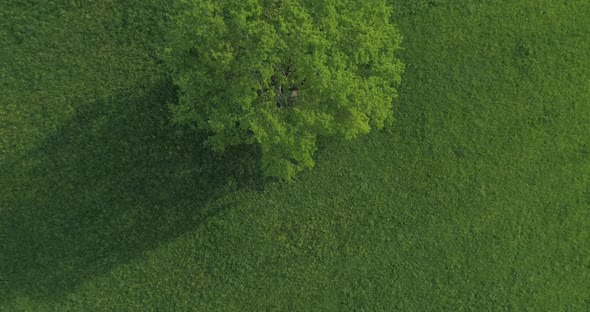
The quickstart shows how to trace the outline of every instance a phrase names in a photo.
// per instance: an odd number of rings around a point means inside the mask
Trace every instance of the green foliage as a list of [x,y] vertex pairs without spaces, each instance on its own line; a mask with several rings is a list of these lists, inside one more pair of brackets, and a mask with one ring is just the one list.
[[338,136],[351,139],[392,122],[392,102],[397,95],[395,86],[400,83],[403,65],[395,56],[400,47],[401,36],[390,21],[391,8],[382,0],[360,1],[260,0],[238,1],[189,0],[181,3],[173,20],[169,44],[163,56],[180,91],[179,103],[171,105],[174,122],[181,124],[193,124],[210,134],[207,144],[215,150],[222,151],[228,146],[242,144],[259,144],[262,151],[262,162],[265,174],[289,180],[300,170],[314,165],[313,157],[317,136]]

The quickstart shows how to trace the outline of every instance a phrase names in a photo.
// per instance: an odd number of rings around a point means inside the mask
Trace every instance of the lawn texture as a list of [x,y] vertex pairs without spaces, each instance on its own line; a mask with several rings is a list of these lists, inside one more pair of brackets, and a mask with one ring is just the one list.
[[394,126],[351,141],[322,141],[315,169],[301,173],[291,185],[261,178],[258,149],[239,146],[219,156],[202,147],[203,135],[188,127],[170,126],[168,107],[177,97],[159,58],[171,1],[29,1],[0,0],[0,166],[0,311],[586,311],[590,310],[590,14],[590,2],[583,0],[441,1],[393,0],[394,20],[404,37],[402,60],[407,66],[394,111]]

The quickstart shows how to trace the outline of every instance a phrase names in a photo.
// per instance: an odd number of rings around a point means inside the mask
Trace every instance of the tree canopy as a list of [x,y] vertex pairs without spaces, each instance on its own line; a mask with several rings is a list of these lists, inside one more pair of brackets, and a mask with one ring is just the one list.
[[261,148],[263,169],[266,175],[289,179],[298,171],[314,165],[313,157],[318,136],[339,136],[350,139],[393,122],[392,103],[397,95],[396,87],[400,82],[404,66],[396,56],[401,44],[401,36],[391,21],[391,9],[384,0],[181,0],[176,15],[172,16],[172,27],[163,57],[179,90],[179,102],[170,105],[174,122],[181,124],[193,124],[210,134],[205,144],[221,152],[229,145],[244,144],[259,144]]

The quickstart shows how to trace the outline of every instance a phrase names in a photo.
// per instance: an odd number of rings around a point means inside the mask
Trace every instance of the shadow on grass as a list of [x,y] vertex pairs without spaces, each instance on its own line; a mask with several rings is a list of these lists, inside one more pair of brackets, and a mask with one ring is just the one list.
[[[258,190],[263,186],[256,149],[237,147],[220,156],[204,149],[197,133],[187,129],[181,130],[169,125],[166,102],[175,97],[175,89],[167,82],[163,82],[150,88],[142,98],[122,94],[116,99],[97,101],[81,110],[74,120],[27,157],[12,164],[2,164],[3,179],[11,180],[2,191],[4,208],[0,209],[0,279],[0,298],[22,296],[37,300],[43,300],[63,296],[87,279],[140,256],[145,251],[189,231],[222,208],[211,201],[230,191],[240,188],[252,188]],[[34,162],[35,166],[23,166]]]

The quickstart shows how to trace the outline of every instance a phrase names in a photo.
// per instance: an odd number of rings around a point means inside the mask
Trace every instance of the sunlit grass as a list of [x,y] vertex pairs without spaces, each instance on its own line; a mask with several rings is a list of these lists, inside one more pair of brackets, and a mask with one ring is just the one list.
[[396,1],[396,22],[405,38],[402,58],[407,67],[395,110],[396,121],[393,128],[351,141],[322,142],[315,169],[301,174],[293,184],[281,184],[261,179],[256,149],[239,148],[219,156],[201,148],[201,134],[169,126],[166,105],[176,95],[155,55],[162,33],[164,3],[159,1],[122,4],[110,1],[88,7],[28,6],[28,1],[14,1],[0,16],[20,16],[18,29],[2,17],[1,35],[9,42],[1,47],[2,92],[0,109],[0,310],[196,310],[201,311],[288,310],[447,311],[475,310],[586,311],[590,306],[590,59],[590,4],[586,1],[407,1]]

